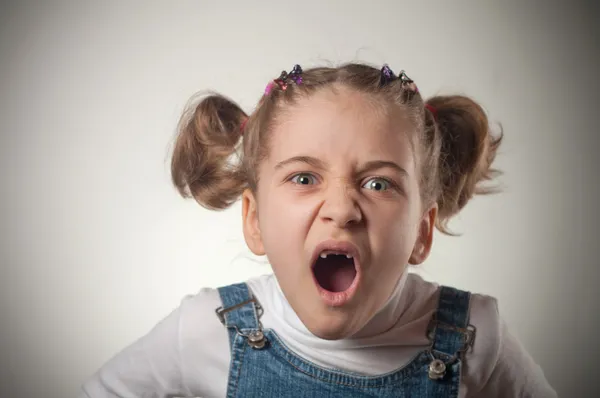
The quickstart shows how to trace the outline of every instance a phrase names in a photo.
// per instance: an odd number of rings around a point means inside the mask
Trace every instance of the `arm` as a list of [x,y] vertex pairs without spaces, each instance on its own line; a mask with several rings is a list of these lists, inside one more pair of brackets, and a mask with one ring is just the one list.
[[511,334],[505,322],[501,322],[500,331],[499,347],[492,371],[488,379],[481,390],[477,393],[476,397],[500,397],[545,398],[555,398],[558,396],[546,379],[541,368],[527,352],[515,336]]
[[515,336],[511,334],[504,320],[500,317],[497,300],[491,297],[477,294],[472,296],[471,311],[471,322],[476,328],[475,342],[472,350],[468,351],[465,365],[464,380],[468,397],[505,398],[556,398],[557,394],[548,383],[542,371]]
[[150,332],[117,354],[99,369],[82,387],[78,398],[153,398],[189,395],[183,381],[180,356],[180,327],[181,307],[175,310],[154,327]]

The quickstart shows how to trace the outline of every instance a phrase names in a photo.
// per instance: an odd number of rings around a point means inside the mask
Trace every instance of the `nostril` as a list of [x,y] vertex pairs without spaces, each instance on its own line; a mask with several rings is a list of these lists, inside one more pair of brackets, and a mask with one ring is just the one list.
[[359,208],[353,207],[339,207],[326,209],[322,212],[322,219],[333,222],[337,224],[341,227],[357,224],[361,222],[363,218],[362,213]]
[[342,228],[358,224],[362,221],[362,211],[353,195],[346,193],[342,195],[336,195],[328,197],[324,201],[320,209],[320,215],[323,220],[335,223],[338,227]]
[[357,225],[361,223],[362,219],[361,217],[351,218],[346,217],[346,218],[327,217],[323,217],[324,221],[336,224],[338,227],[342,228],[347,227],[351,227]]

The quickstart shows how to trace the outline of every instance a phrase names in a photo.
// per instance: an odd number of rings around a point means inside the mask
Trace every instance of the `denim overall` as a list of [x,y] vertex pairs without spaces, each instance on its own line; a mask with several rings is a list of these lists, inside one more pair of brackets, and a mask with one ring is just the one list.
[[228,328],[231,352],[231,358],[226,397],[338,397],[342,398],[379,397],[458,397],[463,353],[472,345],[475,334],[474,328],[468,324],[470,293],[442,286],[438,307],[428,330],[431,346],[419,353],[405,366],[389,373],[377,376],[366,376],[339,370],[327,369],[302,358],[286,347],[273,330],[263,329],[259,320],[262,313],[262,307],[251,295],[245,282],[219,288],[219,292],[223,305],[216,310],[219,319]]

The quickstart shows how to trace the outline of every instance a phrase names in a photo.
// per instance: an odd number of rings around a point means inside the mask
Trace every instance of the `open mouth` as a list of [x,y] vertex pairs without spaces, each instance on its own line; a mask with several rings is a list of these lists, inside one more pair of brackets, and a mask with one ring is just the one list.
[[351,253],[338,250],[322,250],[313,265],[313,271],[316,281],[322,289],[335,293],[347,291],[354,281],[357,275],[357,270],[354,257]]

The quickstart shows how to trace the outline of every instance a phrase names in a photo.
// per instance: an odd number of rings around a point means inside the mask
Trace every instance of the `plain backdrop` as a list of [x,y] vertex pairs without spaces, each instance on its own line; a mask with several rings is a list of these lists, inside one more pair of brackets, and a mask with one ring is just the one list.
[[0,9],[0,151],[1,201],[0,276],[1,396],[64,397],[74,396],[80,384],[110,357],[148,331],[177,305],[182,296],[271,271],[263,259],[251,257],[242,238],[239,204],[224,212],[208,212],[192,201],[180,198],[170,183],[169,156],[177,121],[188,99],[198,90],[216,90],[234,99],[251,113],[267,82],[298,63],[305,67],[362,60],[378,67],[387,62],[395,71],[406,70],[425,96],[463,92],[482,102],[493,123],[502,123],[506,137],[495,165],[504,171],[501,195],[475,198],[450,226],[463,235],[454,239],[437,234],[432,255],[418,271],[428,279],[497,297],[502,314],[562,397],[594,396],[600,390],[597,376],[598,250],[596,205],[598,198],[597,155],[599,13],[591,2],[393,1],[226,1],[3,1]]

